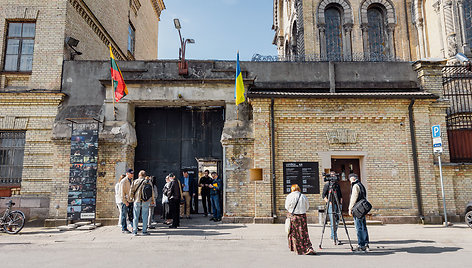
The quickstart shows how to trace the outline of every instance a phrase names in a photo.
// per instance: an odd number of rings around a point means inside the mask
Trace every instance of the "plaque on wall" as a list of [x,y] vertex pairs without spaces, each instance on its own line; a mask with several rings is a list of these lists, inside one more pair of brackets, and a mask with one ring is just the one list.
[[283,180],[284,194],[289,194],[291,191],[291,185],[298,184],[303,194],[320,194],[319,177],[319,167],[318,162],[283,162]]

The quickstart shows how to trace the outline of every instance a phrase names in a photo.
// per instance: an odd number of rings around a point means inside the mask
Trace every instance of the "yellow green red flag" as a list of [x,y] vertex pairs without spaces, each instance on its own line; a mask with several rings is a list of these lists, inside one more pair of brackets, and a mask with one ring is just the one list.
[[111,66],[111,71],[112,85],[114,89],[114,100],[117,102],[127,95],[128,91],[121,72],[115,60],[114,56],[112,52],[111,46],[109,46],[110,50]]
[[235,84],[235,104],[238,105],[241,103],[243,103],[245,100],[244,92],[245,92],[243,81],[243,79],[240,67],[239,58],[239,52],[238,50],[237,57],[236,75]]

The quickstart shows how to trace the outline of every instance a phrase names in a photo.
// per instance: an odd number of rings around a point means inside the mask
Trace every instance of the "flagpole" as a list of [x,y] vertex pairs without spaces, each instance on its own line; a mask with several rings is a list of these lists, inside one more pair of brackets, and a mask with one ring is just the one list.
[[113,76],[111,76],[111,84],[113,95],[112,93],[113,104],[113,108],[114,122],[116,119],[116,115],[115,100],[115,90],[113,80]]

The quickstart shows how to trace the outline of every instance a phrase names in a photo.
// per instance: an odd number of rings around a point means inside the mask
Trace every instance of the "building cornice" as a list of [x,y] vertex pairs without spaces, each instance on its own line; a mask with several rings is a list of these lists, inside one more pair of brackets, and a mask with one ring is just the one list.
[[105,45],[109,46],[110,45],[115,56],[119,60],[127,60],[126,54],[122,51],[114,40],[90,9],[87,5],[83,0],[69,0],[70,3],[102,41]]
[[162,11],[165,9],[165,5],[163,0],[150,0],[156,14],[158,19],[160,20],[160,16]]

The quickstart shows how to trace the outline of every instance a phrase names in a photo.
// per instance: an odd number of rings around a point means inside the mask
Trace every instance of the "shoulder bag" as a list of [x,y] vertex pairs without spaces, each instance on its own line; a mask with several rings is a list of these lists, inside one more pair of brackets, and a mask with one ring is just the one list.
[[352,215],[357,218],[361,218],[365,216],[372,208],[372,207],[371,203],[367,201],[366,196],[365,189],[363,185],[361,184],[359,184],[360,190],[362,193],[362,199],[361,199],[355,203],[352,209]]
[[301,193],[300,193],[296,203],[293,209],[291,215],[290,213],[290,217],[287,217],[285,221],[285,230],[287,234],[290,232],[291,222],[291,217],[294,212],[296,208],[296,206],[297,206],[301,196]]

